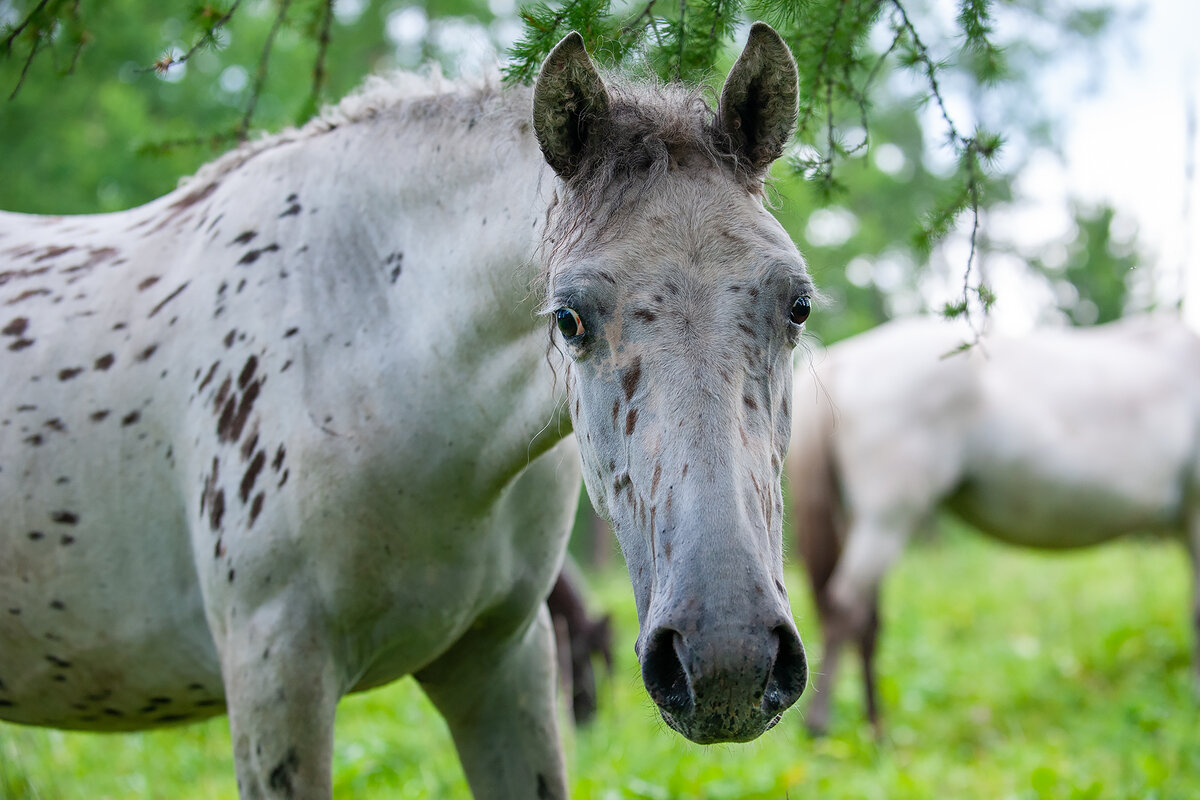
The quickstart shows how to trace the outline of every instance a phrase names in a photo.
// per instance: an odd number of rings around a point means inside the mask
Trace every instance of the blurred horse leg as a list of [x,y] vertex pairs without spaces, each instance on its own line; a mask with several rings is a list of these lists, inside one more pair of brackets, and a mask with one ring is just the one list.
[[1197,695],[1200,696],[1200,502],[1188,512],[1186,539],[1193,568],[1192,622],[1193,636],[1193,676]]
[[867,718],[874,729],[876,737],[881,736],[882,730],[879,709],[874,660],[879,635],[880,621],[878,591],[870,598],[870,612],[866,623],[859,632],[857,641],[862,661],[864,696]]

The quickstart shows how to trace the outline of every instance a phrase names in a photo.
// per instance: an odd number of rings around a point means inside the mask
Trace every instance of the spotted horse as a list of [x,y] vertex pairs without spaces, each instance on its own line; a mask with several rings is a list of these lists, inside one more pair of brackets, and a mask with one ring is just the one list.
[[594,502],[613,523],[627,560],[641,626],[636,646],[647,690],[670,726],[698,743],[752,740],[774,724],[806,686],[806,662],[781,578],[781,470],[790,430],[791,357],[813,294],[802,257],[763,205],[763,177],[792,135],[797,113],[796,65],[776,32],[756,24],[713,109],[689,89],[601,77],[575,33],[555,47],[533,89],[447,84],[412,77],[377,80],[303,128],[245,145],[204,168],[170,195],[129,211],[89,217],[0,216],[1,383],[0,388],[0,713],[11,722],[110,732],[155,727],[228,712],[241,798],[329,798],[334,714],[339,697],[412,674],[446,720],[476,798],[564,798],[568,793],[555,713],[554,639],[543,602],[561,565],[581,471]]

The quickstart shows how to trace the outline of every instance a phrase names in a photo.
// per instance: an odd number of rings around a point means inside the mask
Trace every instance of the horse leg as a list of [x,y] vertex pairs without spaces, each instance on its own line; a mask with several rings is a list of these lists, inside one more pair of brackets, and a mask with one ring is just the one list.
[[874,661],[880,624],[878,592],[871,599],[869,616],[858,637],[858,644],[862,662],[864,697],[868,720],[874,729],[876,737],[880,737],[882,733],[879,709]]
[[[910,526],[877,524],[864,520],[851,526],[843,551],[828,586],[824,602],[829,610],[822,616],[836,621],[831,626],[839,637],[838,645],[850,639],[857,643],[861,654],[867,717],[879,735],[881,731],[880,711],[876,689],[875,654],[879,630],[879,588],[888,570],[900,556],[911,530]],[[823,665],[822,672],[832,673],[837,664],[835,656],[832,666]]]
[[331,764],[335,711],[341,691],[330,649],[321,634],[321,624],[304,624],[303,604],[278,598],[270,604],[241,617],[218,640],[220,650],[239,791],[241,800],[329,800],[332,794]]
[[1197,694],[1200,695],[1200,506],[1189,512],[1188,519],[1187,542],[1193,568],[1192,626],[1193,630],[1193,677]]
[[811,736],[822,736],[827,732],[831,711],[833,689],[836,684],[836,676],[842,647],[850,637],[848,628],[844,620],[819,603],[823,644],[820,668],[817,674],[815,690],[804,717],[806,726]]
[[548,608],[541,603],[536,618],[515,636],[497,641],[465,640],[416,677],[449,726],[475,800],[566,800],[568,795],[555,706],[555,641]]

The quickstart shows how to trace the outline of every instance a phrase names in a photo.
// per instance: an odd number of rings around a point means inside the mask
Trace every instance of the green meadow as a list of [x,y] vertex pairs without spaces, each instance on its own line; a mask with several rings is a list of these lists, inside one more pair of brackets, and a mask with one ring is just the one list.
[[[618,569],[591,576],[595,606],[614,615],[617,662],[612,676],[602,680],[600,715],[592,725],[566,735],[570,777],[575,800],[878,798],[1042,798],[1066,800],[1200,798],[1200,715],[1191,670],[1190,573],[1182,547],[1167,541],[1132,539],[1085,551],[1046,555],[1009,548],[951,528],[937,540],[912,546],[885,586],[883,638],[879,656],[886,731],[878,742],[864,723],[856,659],[851,657],[837,690],[831,735],[812,740],[803,729],[804,699],[774,730],[749,745],[699,747],[683,741],[660,721],[642,687],[632,648],[637,624],[627,578]],[[220,717],[208,723],[139,735],[77,734],[0,725],[0,795],[9,799],[235,798],[236,792],[226,721]],[[348,699],[340,705],[335,756],[335,795],[340,798],[470,798],[442,721],[410,680]],[[820,670],[820,641],[804,578],[793,564],[788,572],[793,608],[815,672]]]

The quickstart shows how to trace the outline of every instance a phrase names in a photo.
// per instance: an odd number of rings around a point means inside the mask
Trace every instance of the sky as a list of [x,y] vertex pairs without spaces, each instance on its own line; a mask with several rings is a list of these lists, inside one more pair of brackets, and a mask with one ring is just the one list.
[[1024,197],[1018,211],[1002,222],[1015,238],[1032,243],[1061,235],[1069,221],[1065,211],[1069,197],[1092,203],[1107,202],[1120,212],[1120,225],[1136,233],[1146,269],[1154,272],[1150,283],[1161,300],[1170,302],[1186,292],[1185,317],[1200,331],[1200,205],[1195,166],[1200,151],[1196,131],[1197,108],[1200,104],[1200,2],[1196,0],[1110,0],[1125,13],[1120,23],[1098,46],[1098,51],[1064,58],[1040,78],[1041,102],[1052,104],[1062,118],[1061,163],[1048,156],[1036,158],[1017,187]]

